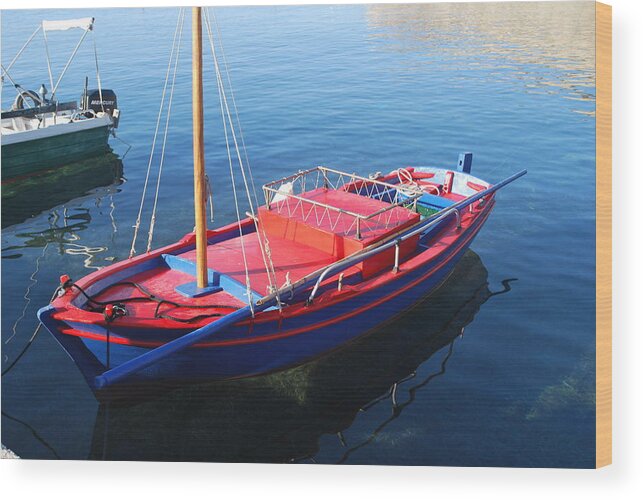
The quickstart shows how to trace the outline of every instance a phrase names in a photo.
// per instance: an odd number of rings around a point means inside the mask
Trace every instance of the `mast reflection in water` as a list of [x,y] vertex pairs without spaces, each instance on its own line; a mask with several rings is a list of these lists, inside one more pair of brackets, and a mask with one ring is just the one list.
[[[155,399],[136,400],[130,389],[126,400],[103,401],[97,414],[90,459],[125,460],[247,462],[286,462],[314,460],[323,434],[338,434],[338,439],[343,439],[341,432],[351,426],[359,412],[365,412],[388,399],[393,402],[393,413],[377,426],[363,442],[348,444],[343,456],[337,456],[337,462],[345,461],[353,448],[358,449],[368,445],[381,429],[413,403],[415,393],[444,371],[456,341],[484,303],[493,295],[488,288],[487,272],[478,255],[469,251],[440,289],[394,323],[340,351],[298,368],[267,376],[223,383],[176,388],[165,392],[159,386]],[[441,357],[440,370],[427,378],[416,376],[416,370],[434,355]],[[147,385],[140,395],[149,394],[151,387]],[[405,392],[404,404],[396,403]]]

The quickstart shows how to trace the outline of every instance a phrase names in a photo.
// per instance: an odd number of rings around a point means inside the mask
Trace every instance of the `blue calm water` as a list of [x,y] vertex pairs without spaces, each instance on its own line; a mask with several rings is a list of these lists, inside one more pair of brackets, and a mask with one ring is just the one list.
[[[474,152],[473,173],[493,183],[525,167],[530,173],[499,193],[497,207],[456,272],[443,288],[396,324],[339,353],[284,373],[250,380],[134,395],[124,403],[98,403],[73,363],[47,332],[42,331],[24,356],[2,379],[2,442],[24,458],[181,460],[544,467],[593,467],[595,438],[595,143],[594,6],[592,2],[221,8],[216,11],[256,186],[300,169],[324,165],[364,174],[410,165],[455,166],[459,152]],[[103,86],[115,89],[123,116],[116,136],[132,146],[121,162],[116,155],[70,165],[65,174],[2,189],[2,366],[5,371],[27,343],[37,324],[36,310],[47,303],[63,272],[75,278],[127,256],[144,180],[178,9],[7,11],[2,12],[2,60],[5,67],[41,20],[93,16]],[[189,22],[185,24],[153,245],[175,242],[192,228],[191,127]],[[216,193],[214,228],[235,219],[212,62],[206,51],[205,100],[207,170]],[[35,89],[48,80],[42,39],[38,37],[10,72],[22,86]],[[59,98],[79,99],[85,75],[94,76],[91,36],[60,85]],[[59,74],[80,33],[72,31],[49,35],[54,74]],[[4,84],[3,109],[14,99],[12,87]],[[128,146],[112,138],[114,153],[122,157]],[[142,233],[147,236],[149,198]]]

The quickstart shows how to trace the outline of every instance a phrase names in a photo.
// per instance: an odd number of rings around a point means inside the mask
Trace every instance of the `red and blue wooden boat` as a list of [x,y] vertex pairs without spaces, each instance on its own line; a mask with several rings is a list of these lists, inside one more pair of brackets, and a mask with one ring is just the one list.
[[470,245],[493,209],[496,191],[527,172],[523,171],[493,185],[471,175],[471,154],[462,154],[457,169],[402,168],[385,175],[363,177],[320,166],[264,185],[265,204],[233,224],[211,231],[206,230],[203,168],[200,7],[193,10],[194,73],[195,201],[196,230],[176,243],[112,265],[74,281],[63,275],[57,299],[39,311],[39,318],[77,364],[92,388],[98,390],[117,383],[166,380],[177,381],[223,380],[263,374],[295,366],[339,348],[394,319],[441,284]]
[[[177,243],[110,266],[74,282],[63,278],[61,295],[38,313],[42,322],[77,363],[90,385],[97,389],[122,380],[207,380],[246,377],[288,368],[316,358],[370,332],[399,315],[441,284],[467,249],[492,211],[497,190],[525,173],[520,172],[493,186],[465,172],[430,168],[407,168],[371,180],[318,167],[263,187],[273,200],[258,210],[257,223],[251,218],[207,233],[208,287],[195,294],[190,291],[196,272],[195,234],[188,234]],[[347,180],[336,187],[319,187],[296,194],[275,187],[301,184],[301,179],[332,173]],[[271,285],[264,268],[262,246],[268,240],[278,291],[269,292]],[[248,306],[242,243],[245,251],[252,299]]]

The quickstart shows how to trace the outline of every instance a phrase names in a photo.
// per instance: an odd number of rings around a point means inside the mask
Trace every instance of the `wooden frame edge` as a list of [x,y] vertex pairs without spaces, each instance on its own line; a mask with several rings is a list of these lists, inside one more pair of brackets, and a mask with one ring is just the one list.
[[612,6],[596,2],[595,32],[596,36],[596,468],[612,464]]

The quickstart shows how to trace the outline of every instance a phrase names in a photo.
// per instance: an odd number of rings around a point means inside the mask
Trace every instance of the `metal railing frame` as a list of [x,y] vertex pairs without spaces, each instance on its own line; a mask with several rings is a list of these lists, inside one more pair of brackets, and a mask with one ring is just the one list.
[[332,272],[333,275],[336,268],[338,273],[341,268],[348,267],[371,256],[395,246],[395,253],[393,271],[396,272],[399,270],[399,248],[401,243],[421,233],[430,233],[435,226],[453,214],[457,216],[457,227],[461,228],[459,208],[449,208],[441,215],[428,224],[394,239],[389,242],[357,256],[354,262],[350,257],[348,262],[340,262],[330,265],[321,273],[316,282],[307,301],[308,304],[311,304],[321,284]]
[[329,276],[331,272],[336,273],[386,249],[390,248],[401,241],[421,233],[434,230],[437,224],[456,212],[457,222],[460,227],[460,211],[475,202],[491,195],[501,188],[526,174],[528,170],[522,170],[498,183],[463,200],[439,212],[430,218],[420,221],[414,226],[405,229],[394,235],[341,260],[301,278],[295,282],[284,286],[278,290],[259,299],[255,305],[260,306],[264,305],[284,294],[292,292],[294,294],[310,286],[311,280],[317,278],[308,303],[312,300],[322,282]]
[[[397,207],[414,203],[425,193],[421,190],[415,190],[403,189],[398,185],[393,184],[348,173],[322,166],[319,166],[308,170],[300,171],[297,173],[269,183],[263,186],[264,194],[266,201],[266,209],[271,211],[270,193],[278,194],[287,198],[291,198],[308,204],[352,217],[356,219],[356,237],[361,240],[361,225],[362,221],[367,221]],[[328,189],[328,184],[332,184],[326,174],[329,172],[342,176],[346,176],[349,180],[345,185],[351,182],[360,181],[382,186],[404,194],[404,199],[381,208],[370,214],[360,214],[324,203],[320,202],[294,194],[281,191],[277,188],[272,187],[278,184],[281,185],[286,182],[303,178],[315,172],[320,172],[324,178],[324,186]]]

